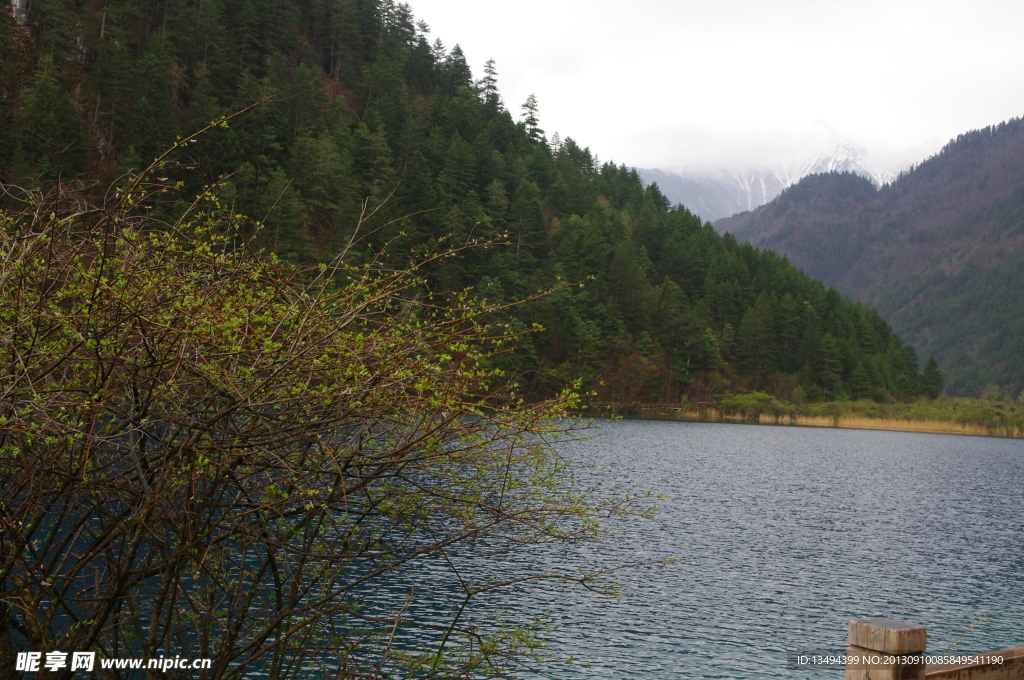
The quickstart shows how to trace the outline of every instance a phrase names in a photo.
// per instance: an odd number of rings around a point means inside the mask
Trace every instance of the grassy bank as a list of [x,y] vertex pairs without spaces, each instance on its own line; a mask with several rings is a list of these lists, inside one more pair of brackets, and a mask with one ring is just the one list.
[[1012,437],[1024,438],[1024,401],[992,400],[943,397],[911,403],[880,404],[870,400],[825,402],[798,404],[778,399],[762,393],[749,393],[726,398],[700,408],[686,403],[678,406],[658,405],[602,405],[589,413],[600,416],[619,415],[627,417],[712,422],[733,422],[888,430]]

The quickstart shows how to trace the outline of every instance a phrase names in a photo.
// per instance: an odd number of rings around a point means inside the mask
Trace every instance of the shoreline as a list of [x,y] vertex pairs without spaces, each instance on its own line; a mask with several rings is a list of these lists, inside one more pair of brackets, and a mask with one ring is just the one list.
[[590,417],[662,420],[689,422],[721,422],[739,424],[750,424],[811,427],[830,427],[844,429],[858,429],[999,437],[1006,438],[1024,438],[1024,429],[1011,426],[989,426],[951,421],[886,418],[853,415],[833,416],[760,413],[757,417],[740,414],[726,414],[714,408],[699,410],[668,407],[619,406],[603,406],[585,410],[580,414]]

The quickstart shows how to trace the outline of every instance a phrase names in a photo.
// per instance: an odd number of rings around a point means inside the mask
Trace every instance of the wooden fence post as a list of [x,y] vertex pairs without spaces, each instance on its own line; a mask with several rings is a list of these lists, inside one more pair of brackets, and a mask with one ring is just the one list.
[[849,657],[857,657],[856,662],[847,664],[845,680],[925,680],[925,666],[923,656],[927,643],[927,628],[885,618],[865,618],[850,621],[848,636],[849,648],[847,653]]

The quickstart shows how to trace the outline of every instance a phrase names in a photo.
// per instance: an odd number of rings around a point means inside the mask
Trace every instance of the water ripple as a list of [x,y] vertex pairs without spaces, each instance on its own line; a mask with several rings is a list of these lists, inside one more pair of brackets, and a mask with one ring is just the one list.
[[602,422],[600,437],[563,445],[562,455],[593,465],[578,476],[582,484],[605,496],[652,489],[669,495],[653,521],[610,523],[616,534],[595,545],[532,559],[608,565],[680,556],[683,560],[672,565],[640,567],[622,575],[623,597],[614,600],[551,585],[519,590],[506,604],[521,614],[546,613],[558,627],[546,638],[553,653],[578,660],[551,670],[558,676],[584,678],[840,678],[843,669],[793,671],[784,665],[787,650],[844,650],[847,620],[865,616],[887,616],[928,626],[930,651],[939,651],[984,613],[993,615],[959,644],[956,652],[977,652],[1024,644],[1024,441],[911,433],[644,421]]

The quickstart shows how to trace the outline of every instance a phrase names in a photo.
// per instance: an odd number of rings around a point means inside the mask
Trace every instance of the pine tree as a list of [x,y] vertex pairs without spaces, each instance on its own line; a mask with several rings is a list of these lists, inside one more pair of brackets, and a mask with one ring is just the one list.
[[48,56],[41,60],[40,66],[24,96],[24,105],[19,114],[21,148],[30,173],[42,177],[47,183],[74,178],[85,170],[85,149],[83,145],[83,133],[79,116],[69,95],[62,90],[55,74],[56,67]]
[[436,38],[432,46],[431,51],[435,63],[440,64],[445,60],[447,53],[446,49],[440,38]]
[[481,92],[484,97],[485,101],[492,97],[498,97],[497,78],[497,72],[494,59],[489,59],[484,66],[484,76],[480,82]]
[[501,101],[497,86],[497,72],[494,59],[490,59],[485,63],[484,70],[485,75],[479,83],[480,91],[482,97],[489,114],[492,116],[501,109]]
[[428,24],[423,20],[419,20],[415,23],[417,31],[417,38],[421,40],[425,40],[427,35],[430,33],[430,28]]
[[531,249],[544,238],[545,221],[540,200],[540,192],[535,183],[523,181],[517,188],[512,198],[509,211],[509,221],[516,244],[516,257],[518,258],[522,251]]
[[460,46],[456,44],[446,58],[443,66],[448,96],[453,98],[462,87],[470,87],[472,84],[472,74],[467,62],[464,54]]
[[537,141],[542,139],[544,131],[539,128],[538,107],[537,99],[534,94],[530,94],[522,106],[523,113],[524,117],[523,121],[530,139]]
[[932,354],[927,361],[922,373],[922,378],[927,396],[934,399],[942,394],[944,386],[944,378],[939,368],[936,358]]
[[766,375],[774,368],[774,361],[777,350],[776,338],[773,315],[765,295],[761,294],[753,306],[748,309],[743,318],[740,328],[740,350],[746,369],[760,378]]
[[850,390],[854,399],[862,399],[867,397],[869,393],[871,384],[868,374],[862,363],[857,363],[851,374],[850,381]]
[[831,333],[826,333],[822,338],[819,345],[817,372],[819,382],[827,394],[835,394],[840,385],[841,369],[839,348],[835,338]]

